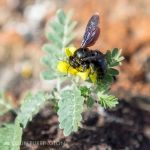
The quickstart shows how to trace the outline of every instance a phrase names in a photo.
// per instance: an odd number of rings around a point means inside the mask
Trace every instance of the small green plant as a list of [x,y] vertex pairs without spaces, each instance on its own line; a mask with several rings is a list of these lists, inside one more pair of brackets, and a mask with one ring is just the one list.
[[[105,55],[107,63],[107,72],[104,78],[97,81],[97,76],[96,71],[94,74],[90,74],[88,69],[83,72],[81,72],[71,67],[68,61],[68,57],[74,54],[77,48],[73,47],[72,41],[75,39],[74,29],[77,23],[71,19],[72,17],[72,11],[65,14],[63,10],[58,10],[55,20],[49,23],[51,30],[50,32],[46,34],[51,43],[43,45],[43,49],[47,54],[41,59],[42,63],[46,65],[48,69],[40,74],[45,80],[51,80],[56,79],[56,86],[52,91],[48,92],[39,91],[35,93],[28,93],[23,102],[19,111],[17,111],[17,116],[14,123],[2,125],[0,128],[0,149],[7,150],[19,150],[21,142],[23,130],[26,126],[29,121],[31,121],[33,116],[39,112],[41,107],[45,104],[46,101],[50,102],[55,108],[58,115],[58,119],[60,123],[60,128],[63,129],[64,135],[67,136],[76,131],[81,127],[82,115],[83,110],[84,112],[84,105],[91,108],[96,102],[100,106],[104,108],[110,108],[115,107],[118,103],[118,99],[114,96],[109,93],[110,85],[112,84],[114,76],[118,75],[119,71],[115,67],[121,64],[121,61],[124,59],[121,55],[121,51],[116,48],[107,51]],[[13,108],[10,105],[4,102],[4,96],[1,92],[0,97],[0,107],[4,104],[2,114],[3,114]]]
[[[121,64],[121,62],[124,58],[121,55],[121,51],[116,48],[111,50],[107,50],[106,55],[105,53],[107,64],[107,72],[105,76],[102,80],[98,81],[96,79],[96,73],[90,74],[88,68],[86,71],[82,72],[79,71],[70,66],[68,59],[68,57],[73,55],[76,50],[76,48],[71,45],[71,41],[73,40],[74,36],[74,29],[76,24],[77,23],[71,20],[71,13],[65,14],[63,10],[58,10],[56,19],[50,24],[51,32],[47,34],[48,38],[51,42],[50,46],[49,44],[44,45],[43,50],[47,52],[46,56],[43,57],[42,60],[43,63],[49,67],[49,71],[43,72],[42,75],[44,79],[50,79],[57,78],[57,83],[56,88],[52,91],[53,95],[51,95],[51,99],[52,99],[57,109],[57,112],[60,124],[60,128],[63,129],[65,137],[74,131],[77,131],[79,126],[81,126],[82,115],[81,115],[84,110],[84,106],[92,107],[95,102],[99,103],[101,107],[108,108],[115,107],[118,103],[118,99],[114,96],[109,93],[109,89],[114,77],[120,73],[115,67]],[[67,80],[71,81],[67,84],[65,81]]]
[[33,116],[37,113],[38,113],[40,109],[45,103],[48,98],[48,95],[44,92],[38,91],[38,92],[34,94],[28,93],[23,102],[19,111],[18,110],[17,116],[14,123],[10,124],[5,124],[1,125],[0,130],[0,150],[19,150],[20,148],[22,137],[23,130],[26,126],[29,120],[30,121],[31,121]]

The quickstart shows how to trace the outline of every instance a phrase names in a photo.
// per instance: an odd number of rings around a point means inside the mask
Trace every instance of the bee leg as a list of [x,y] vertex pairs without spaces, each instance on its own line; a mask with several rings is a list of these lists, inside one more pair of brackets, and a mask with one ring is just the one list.
[[96,71],[95,67],[93,63],[90,63],[90,74],[94,74],[95,70]]
[[83,68],[79,69],[80,72],[84,72],[90,67],[86,64],[82,64],[81,67]]

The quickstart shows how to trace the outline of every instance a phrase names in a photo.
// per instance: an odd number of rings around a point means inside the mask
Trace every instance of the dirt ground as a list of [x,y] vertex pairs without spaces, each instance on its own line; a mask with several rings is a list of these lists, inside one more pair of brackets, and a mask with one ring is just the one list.
[[[44,32],[47,30],[46,25],[54,16],[57,9],[62,7],[67,12],[68,10],[73,9],[75,13],[73,19],[78,20],[78,25],[75,31],[77,35],[77,37],[74,43],[78,47],[79,47],[87,21],[94,12],[99,12],[101,20],[100,23],[101,31],[101,35],[99,39],[92,49],[99,49],[103,52],[108,49],[111,49],[115,47],[122,48],[122,50],[125,60],[123,64],[120,68],[120,74],[111,88],[112,93],[119,98],[120,102],[116,108],[109,110],[104,110],[99,107],[94,108],[93,110],[87,111],[83,114],[83,127],[76,133],[74,133],[68,137],[64,137],[59,127],[56,113],[53,110],[49,105],[45,106],[34,118],[32,122],[30,122],[24,132],[21,150],[51,150],[55,149],[66,150],[150,150],[150,63],[150,1],[148,0],[121,0],[123,1],[116,0],[112,1],[108,0],[104,1],[100,0],[87,0],[83,1],[79,0],[64,0],[60,1],[38,0],[1,0],[0,3],[0,90],[5,89],[11,103],[13,103],[14,107],[19,107],[20,102],[26,91],[39,89],[48,90],[52,89],[52,84],[43,80],[41,81],[39,77],[40,71],[44,69],[39,60],[44,53],[41,49],[42,45],[47,42]],[[0,116],[0,123],[9,122],[13,121],[15,116],[11,111],[3,116]],[[42,145],[38,144],[31,144],[27,141],[46,141],[46,144]],[[30,71],[26,74],[23,74],[26,67]],[[38,17],[33,14],[40,12]]]
[[[149,128],[150,126],[150,122],[149,118],[150,112],[145,111],[140,109],[136,104],[130,103],[124,102],[126,101],[121,100],[117,108],[113,110],[108,110],[103,113],[99,113],[96,111],[90,111],[83,114],[84,121],[83,122],[83,126],[77,133],[73,133],[70,137],[64,137],[61,130],[59,128],[58,130],[57,114],[49,110],[50,106],[45,107],[34,119],[33,122],[29,123],[27,128],[24,133],[23,140],[27,143],[20,148],[23,150],[31,149],[46,150],[52,149],[69,150],[98,150],[96,149],[105,150],[144,150],[148,150],[150,146],[150,132]],[[43,146],[43,145],[38,146],[38,145],[29,144],[28,141],[44,141],[48,142]]]

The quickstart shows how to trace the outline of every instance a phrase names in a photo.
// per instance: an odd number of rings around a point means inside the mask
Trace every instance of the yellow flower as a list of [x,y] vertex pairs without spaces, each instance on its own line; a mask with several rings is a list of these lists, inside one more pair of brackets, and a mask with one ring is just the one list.
[[[84,72],[82,72],[78,71],[79,67],[78,69],[74,69],[67,61],[59,61],[57,66],[57,70],[63,73],[71,74],[72,75],[76,75],[80,77],[84,80],[88,79],[90,76],[91,81],[94,83],[95,83],[97,79],[97,75],[96,73],[92,74],[90,74],[91,70],[89,69],[88,69]],[[69,48],[65,48],[65,52],[67,57],[69,58],[70,56],[74,56],[73,55],[76,50],[76,48],[74,47],[67,47]]]
[[77,70],[70,66],[70,64],[65,61],[59,61],[57,66],[57,70],[58,70],[63,73],[68,73],[72,75],[75,75],[79,72]]
[[78,72],[77,75],[79,76],[84,80],[85,80],[89,77],[90,71],[90,69],[88,69],[84,72]]
[[67,47],[69,48],[65,48],[65,52],[67,57],[73,56],[73,55],[76,50],[76,48],[74,47]]

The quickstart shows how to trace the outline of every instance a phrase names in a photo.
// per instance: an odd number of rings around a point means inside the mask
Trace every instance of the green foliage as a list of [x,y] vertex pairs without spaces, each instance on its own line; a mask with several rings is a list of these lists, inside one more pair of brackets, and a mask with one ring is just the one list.
[[[57,111],[60,124],[60,128],[64,130],[64,135],[67,136],[73,132],[78,130],[81,125],[83,108],[84,104],[91,108],[97,100],[101,107],[106,108],[110,108],[115,107],[118,103],[118,99],[114,96],[109,94],[109,90],[115,76],[119,74],[119,71],[115,67],[121,64],[121,61],[124,59],[121,55],[121,51],[116,48],[111,51],[107,51],[105,55],[107,64],[107,71],[104,79],[99,81],[94,84],[89,81],[81,82],[80,78],[70,77],[65,77],[56,71],[57,61],[59,60],[63,60],[65,56],[64,53],[64,48],[70,45],[75,36],[73,32],[77,22],[71,20],[72,14],[71,12],[65,14],[63,10],[58,10],[56,18],[49,25],[52,31],[47,34],[48,39],[52,42],[49,44],[44,44],[43,49],[47,54],[40,60],[49,68],[41,74],[44,79],[51,80],[57,78],[56,86],[51,93],[47,94],[44,92],[38,92],[34,94],[29,93],[24,100],[18,113],[14,124],[9,124],[5,126],[0,128],[0,149],[5,150],[19,150],[20,145],[22,136],[23,128],[25,128],[28,122],[32,120],[33,116],[38,113],[41,107],[45,104],[46,100],[50,99],[50,101],[56,109]],[[0,115],[11,109],[11,105],[7,104],[4,97],[3,93],[0,93]]]
[[[91,108],[94,105],[95,101],[98,101],[102,108],[110,108],[115,107],[118,103],[118,99],[114,96],[109,94],[110,85],[112,84],[114,77],[118,75],[119,71],[115,67],[121,64],[121,62],[124,58],[121,55],[121,50],[114,48],[112,51],[108,50],[105,55],[107,66],[107,71],[103,79],[99,81],[94,85],[90,81],[84,82],[80,82],[79,78],[74,79],[73,77],[68,77],[69,85],[64,81],[64,77],[56,71],[57,60],[66,60],[64,49],[69,46],[74,36],[73,30],[76,26],[76,22],[70,20],[72,15],[70,12],[65,14],[61,9],[57,13],[56,19],[50,23],[51,31],[47,35],[48,39],[52,42],[49,44],[44,44],[43,50],[47,52],[47,55],[43,57],[42,62],[48,66],[50,70],[43,72],[42,76],[46,79],[50,79],[57,78],[57,84],[55,89],[51,93],[51,102],[57,110],[60,124],[60,128],[64,130],[64,135],[68,135],[72,132],[77,130],[80,125],[82,119],[81,114],[83,111],[83,106],[84,104]],[[74,89],[70,87],[75,87]]]
[[83,106],[84,100],[81,94],[80,90],[75,87],[71,89],[68,89],[61,91],[61,98],[59,102],[58,103],[59,108],[58,113],[59,117],[60,127],[62,129],[64,129],[64,135],[66,136],[70,134],[71,132],[76,131],[81,124],[80,121],[81,123],[82,118],[81,114],[83,111]]
[[108,65],[109,68],[114,67],[120,65],[121,65],[121,61],[125,59],[123,58],[125,57],[121,56],[121,50],[117,49],[119,48],[115,48],[111,51],[108,50],[106,54],[106,57]]
[[37,92],[37,93],[33,95],[34,94],[29,93],[24,100],[22,106],[21,104],[20,112],[19,112],[17,117],[16,120],[19,123],[25,128],[29,120],[30,121],[31,121],[33,116],[37,113],[39,112],[40,108],[44,105],[46,100],[48,99],[48,96],[43,92]]
[[111,51],[108,50],[105,55],[106,56],[107,66],[107,72],[103,80],[101,81],[100,82],[98,86],[97,84],[97,93],[99,94],[97,94],[99,102],[102,107],[106,109],[106,108],[110,108],[115,107],[118,103],[118,99],[114,96],[109,94],[109,88],[112,82],[113,82],[113,78],[117,75],[119,75],[119,71],[116,69],[112,67],[114,67],[120,65],[121,65],[121,61],[125,58],[121,56],[121,50],[120,50],[116,48],[115,48]]
[[[22,129],[18,123],[13,123],[15,124],[10,124],[2,125],[2,127],[0,127],[0,150],[19,150],[20,148],[22,133]],[[11,104],[10,105],[6,99],[5,92],[0,92],[0,115],[3,115],[10,110],[13,110],[13,108]]]
[[13,109],[12,105],[8,103],[7,99],[6,101],[5,93],[1,91],[0,92],[0,116],[4,114],[10,110]]
[[89,108],[93,108],[91,107],[93,106],[95,101],[93,97],[92,96],[88,96],[87,99],[86,103]]
[[81,95],[81,96],[85,97],[90,96],[88,95],[92,92],[91,91],[88,87],[84,86],[82,86],[80,87]]
[[0,128],[0,150],[19,150],[20,148],[21,140],[22,138],[23,128],[25,128],[28,122],[29,121],[30,121],[35,114],[39,112],[40,108],[44,105],[46,100],[48,99],[48,95],[43,92],[38,92],[33,95],[34,94],[29,93],[24,100],[22,105],[21,106],[20,112],[18,112],[18,114],[15,120],[15,123],[13,124],[7,124],[1,127]]
[[115,48],[111,51],[108,50],[106,54],[105,53],[106,57],[108,70],[107,68],[107,78],[109,75],[110,78],[115,76],[118,75],[119,75],[119,71],[116,69],[112,67],[114,67],[120,65],[121,65],[121,61],[125,58],[122,56],[121,55],[121,50],[117,49],[119,48]]
[[115,96],[107,94],[109,93],[107,92],[108,93],[102,92],[98,92],[98,96],[100,105],[104,108],[107,109],[105,108],[110,108],[114,107],[118,104],[118,100]]
[[81,95],[82,96],[83,96],[85,100],[87,106],[90,108],[94,105],[94,101],[96,101],[92,98],[91,93],[91,89],[86,86],[82,86],[80,87]]
[[79,107],[78,108],[77,112],[81,112],[77,114],[75,112],[76,116],[75,117],[77,118],[79,117],[80,119],[77,124],[76,128],[73,127],[72,121],[74,117],[73,114],[71,114],[75,111],[73,108],[75,102],[80,102],[76,92],[75,93],[76,89],[72,90],[63,91],[63,95],[61,92],[60,97],[60,99],[58,103],[58,113],[60,124],[60,128],[64,129],[64,135],[69,135],[72,131],[76,131],[78,126],[80,125],[81,117],[81,113],[82,112],[79,108],[82,108],[83,102],[89,107],[91,107],[93,106],[96,99],[93,99],[97,97],[97,100],[100,105],[104,108],[110,108],[115,107],[118,103],[118,99],[114,96],[109,94],[109,90],[111,83],[112,85],[113,79],[114,77],[119,74],[119,71],[115,68],[113,67],[120,65],[123,58],[121,55],[120,51],[116,48],[111,51],[107,51],[106,56],[107,67],[107,71],[105,76],[104,79],[103,79],[99,81],[93,87],[93,84],[87,84],[87,82],[86,82],[81,85],[77,82],[74,83],[78,85],[77,88],[80,92],[80,97],[84,98],[82,99]]
[[19,150],[20,148],[22,133],[22,128],[18,125],[20,124],[17,123],[13,124],[8,124],[0,128],[0,150]]
[[62,50],[64,50],[64,48],[69,46],[72,41],[75,37],[75,35],[73,32],[74,29],[77,23],[76,22],[71,20],[72,16],[72,12],[68,12],[66,15],[63,10],[58,10],[57,13],[57,15],[55,19],[49,23],[49,25],[51,29],[51,31],[47,33],[47,38],[52,42],[49,44],[45,44],[42,49],[46,52],[47,52],[47,55],[46,55],[41,59],[42,63],[46,65],[49,69],[45,71],[41,74],[43,78],[47,80],[51,80],[57,77],[58,75],[56,72],[56,68],[57,62],[58,60],[63,58],[64,56],[64,54]]

